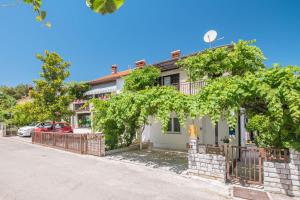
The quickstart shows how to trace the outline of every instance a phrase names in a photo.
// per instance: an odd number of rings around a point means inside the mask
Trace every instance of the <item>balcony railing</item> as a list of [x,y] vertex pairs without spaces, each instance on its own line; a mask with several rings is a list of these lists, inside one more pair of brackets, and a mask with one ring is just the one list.
[[198,81],[194,82],[182,82],[178,84],[179,83],[175,84],[172,84],[172,86],[173,86],[177,89],[184,94],[190,95],[194,95],[198,93],[200,89],[202,89],[206,84],[206,82],[204,81]]
[[84,105],[87,103],[85,102],[74,102],[74,110],[75,112],[90,111],[90,109],[88,105]]

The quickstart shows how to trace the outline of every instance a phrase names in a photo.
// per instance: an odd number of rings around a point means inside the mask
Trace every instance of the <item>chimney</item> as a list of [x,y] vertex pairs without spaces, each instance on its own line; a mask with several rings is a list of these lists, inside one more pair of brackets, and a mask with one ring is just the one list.
[[172,59],[176,59],[180,58],[181,52],[180,50],[174,50],[176,51],[172,51],[171,54]]
[[140,60],[135,62],[137,70],[138,69],[139,69],[145,66],[146,65],[146,61],[144,60]]
[[112,74],[116,74],[117,72],[117,65],[115,64],[111,66]]

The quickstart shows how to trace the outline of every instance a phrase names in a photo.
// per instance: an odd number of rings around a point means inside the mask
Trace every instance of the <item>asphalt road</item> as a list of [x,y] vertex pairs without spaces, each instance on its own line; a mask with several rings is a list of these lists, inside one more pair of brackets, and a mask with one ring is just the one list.
[[11,138],[0,138],[0,200],[97,200],[120,200],[124,199],[133,200],[137,199],[150,200],[191,200],[195,199],[200,200],[227,199],[227,190],[216,184],[186,177],[173,173],[138,165],[96,157],[79,155],[31,144]]

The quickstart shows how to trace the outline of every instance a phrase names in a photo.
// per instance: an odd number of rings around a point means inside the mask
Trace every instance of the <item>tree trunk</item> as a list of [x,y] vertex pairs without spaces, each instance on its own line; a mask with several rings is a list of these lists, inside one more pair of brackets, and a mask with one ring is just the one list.
[[139,130],[140,134],[139,132],[140,140],[139,138],[140,142],[140,149],[141,151],[143,147],[142,136],[145,126],[144,124]]

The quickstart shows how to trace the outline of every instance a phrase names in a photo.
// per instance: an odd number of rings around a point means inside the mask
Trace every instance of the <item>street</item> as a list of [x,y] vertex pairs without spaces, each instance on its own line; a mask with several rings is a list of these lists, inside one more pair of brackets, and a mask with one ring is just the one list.
[[164,200],[185,199],[189,200],[194,199],[209,200],[218,199],[229,199],[226,187],[210,182],[186,177],[159,169],[155,169],[144,166],[103,158],[79,155],[37,145],[33,145],[28,142],[11,138],[0,138],[0,200],[86,200],[127,199],[131,200],[138,199]]

